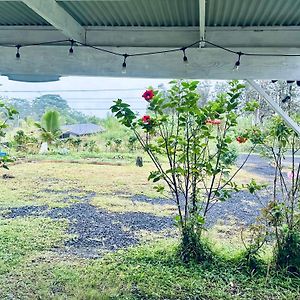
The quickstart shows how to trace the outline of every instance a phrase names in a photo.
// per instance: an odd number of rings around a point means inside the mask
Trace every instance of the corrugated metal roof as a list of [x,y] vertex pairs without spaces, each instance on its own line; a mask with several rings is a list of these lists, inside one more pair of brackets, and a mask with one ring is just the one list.
[[26,25],[49,25],[46,21],[21,2],[11,1],[13,2],[5,2],[1,1],[0,4],[0,26],[21,25],[19,26]]
[[[81,24],[85,26],[91,25],[98,26],[199,26],[199,0],[139,0],[117,1],[58,1],[58,3],[76,19]],[[292,26],[300,24],[300,0],[206,0],[206,26]]]
[[207,0],[206,15],[206,25],[209,26],[296,26],[300,24],[300,1],[296,0]]
[[[83,26],[148,26],[152,27],[161,26],[165,27],[178,26],[199,26],[199,0],[139,0],[117,1],[87,1],[57,0],[58,3]],[[300,0],[206,0],[206,26],[300,26]],[[18,1],[0,1],[0,25],[49,25],[46,21],[35,13],[24,4]]]
[[59,1],[58,3],[76,19],[81,24],[86,26],[90,25],[99,26],[195,26],[198,24],[199,6],[198,0],[130,0],[128,1],[65,1]]
[[65,125],[61,128],[63,133],[68,133],[80,136],[84,135],[93,134],[99,133],[104,131],[102,127],[101,126],[89,123],[85,124],[81,124]]

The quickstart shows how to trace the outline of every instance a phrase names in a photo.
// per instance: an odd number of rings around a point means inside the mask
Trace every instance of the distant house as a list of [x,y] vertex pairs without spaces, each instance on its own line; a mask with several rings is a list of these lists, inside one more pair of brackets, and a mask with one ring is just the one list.
[[83,136],[100,133],[104,131],[104,130],[101,126],[90,123],[86,124],[81,124],[65,125],[61,127],[62,135],[60,136],[61,138],[78,137]]

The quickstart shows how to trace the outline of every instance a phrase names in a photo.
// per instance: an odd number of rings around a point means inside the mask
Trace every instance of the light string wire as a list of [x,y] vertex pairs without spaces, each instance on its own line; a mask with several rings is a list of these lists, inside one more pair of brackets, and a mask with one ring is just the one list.
[[97,51],[121,57],[123,57],[123,61],[122,66],[123,70],[126,70],[126,65],[127,59],[131,57],[144,56],[172,53],[173,52],[183,52],[183,61],[186,62],[188,61],[186,53],[188,49],[193,47],[201,43],[205,43],[209,45],[222,50],[226,52],[234,54],[238,56],[238,59],[235,64],[235,68],[238,69],[241,63],[241,57],[244,56],[269,57],[300,57],[300,54],[274,53],[260,53],[248,52],[236,51],[226,47],[217,44],[204,39],[198,40],[186,46],[163,50],[145,52],[129,53],[123,53],[96,46],[71,39],[65,39],[61,40],[57,40],[36,43],[22,44],[12,45],[14,44],[0,44],[0,47],[16,48],[17,50],[16,56],[19,60],[20,56],[20,48],[39,46],[45,46],[50,45],[55,46],[59,46],[66,43],[70,43],[69,53],[73,54],[74,50],[73,46],[78,46],[83,47],[90,48]]

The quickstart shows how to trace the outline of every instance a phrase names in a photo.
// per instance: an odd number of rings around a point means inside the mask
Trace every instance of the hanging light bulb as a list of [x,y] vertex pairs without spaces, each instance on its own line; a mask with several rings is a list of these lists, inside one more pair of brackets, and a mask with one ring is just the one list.
[[21,45],[18,45],[16,46],[17,50],[16,55],[16,59],[19,61],[21,57],[20,52]]
[[188,48],[184,47],[181,49],[183,52],[183,61],[186,65],[187,64],[189,63],[188,59],[186,55],[186,49]]
[[241,64],[241,56],[244,54],[241,52],[236,53],[238,54],[238,60],[236,61],[234,66],[234,70],[238,70]]
[[124,58],[122,66],[122,74],[126,74],[127,70],[126,69],[127,65],[126,64],[126,60],[128,56],[128,54],[124,54],[123,56]]
[[294,83],[296,81],[291,80],[287,80],[287,84],[290,85]]
[[282,103],[286,103],[287,102],[291,99],[290,95],[286,95],[284,99],[283,97],[282,101],[281,99]]
[[74,54],[74,50],[73,47],[75,43],[74,40],[70,40],[71,45],[69,49],[69,55],[73,55]]

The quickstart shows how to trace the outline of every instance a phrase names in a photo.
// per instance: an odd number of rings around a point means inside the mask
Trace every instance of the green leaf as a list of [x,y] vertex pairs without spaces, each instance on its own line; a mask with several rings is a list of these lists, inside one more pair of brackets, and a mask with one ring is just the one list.
[[157,192],[162,193],[164,191],[165,187],[162,185],[156,185],[158,186],[154,186],[154,188]]

